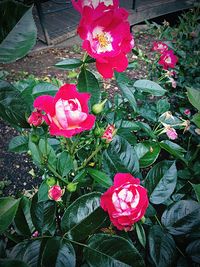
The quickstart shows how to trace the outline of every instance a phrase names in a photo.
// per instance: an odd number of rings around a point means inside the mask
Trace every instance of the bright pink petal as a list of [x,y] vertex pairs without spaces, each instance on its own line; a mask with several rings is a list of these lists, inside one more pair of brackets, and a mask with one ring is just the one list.
[[138,178],[134,178],[130,173],[117,173],[114,177],[114,186],[117,187],[118,187],[126,183],[138,184],[138,185],[140,184],[140,180]]
[[45,112],[45,113],[49,113],[52,116],[54,116],[55,112],[54,103],[53,104],[54,99],[53,97],[48,95],[43,95],[45,96],[40,96],[36,98],[33,105],[34,105],[34,107]]

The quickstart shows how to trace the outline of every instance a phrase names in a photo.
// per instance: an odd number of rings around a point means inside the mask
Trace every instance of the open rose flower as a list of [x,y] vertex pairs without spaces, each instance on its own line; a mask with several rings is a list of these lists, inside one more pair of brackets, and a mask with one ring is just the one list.
[[46,113],[43,117],[47,124],[50,126],[49,129],[51,135],[64,136],[69,138],[74,135],[86,130],[90,130],[93,126],[95,122],[95,116],[89,114],[88,105],[88,101],[91,95],[87,93],[80,93],[76,90],[76,86],[72,84],[64,84],[59,90],[54,97],[47,95],[37,97],[34,102],[34,107]]
[[116,133],[114,125],[108,125],[106,129],[101,138],[106,140],[106,143],[110,143],[112,141],[115,131]]
[[39,110],[35,110],[37,111],[33,111],[29,117],[27,121],[28,121],[29,124],[32,125],[36,127],[41,125],[43,121],[42,114],[43,113]]
[[110,5],[106,6],[106,4],[100,1],[98,5],[95,9],[94,6],[88,5],[84,6],[82,13],[82,17],[80,23],[78,27],[78,33],[83,41],[83,49],[87,51],[90,56],[96,59],[96,67],[100,74],[105,78],[112,78],[113,76],[114,70],[118,72],[123,72],[127,68],[128,64],[128,60],[126,56],[127,53],[130,52],[134,45],[133,37],[130,32],[130,25],[128,21],[128,14],[126,10],[118,7],[117,3]]
[[138,178],[134,178],[131,174],[127,173],[117,173],[114,178],[114,185],[109,188],[101,197],[100,204],[103,209],[108,212],[110,219],[114,226],[115,226],[120,230],[131,231],[134,223],[140,220],[144,215],[149,203],[147,195],[147,190],[140,185],[140,181]]
[[169,51],[164,51],[160,58],[159,62],[158,63],[163,66],[163,69],[167,70],[169,68],[174,68],[178,60],[178,59],[172,50],[167,50]]
[[153,45],[152,50],[155,51],[156,51],[162,54],[163,52],[168,50],[168,46],[164,43],[159,41],[158,42],[154,42]]
[[51,187],[48,192],[48,197],[52,200],[57,201],[61,201],[61,198],[63,194],[63,191],[59,185],[55,185]]

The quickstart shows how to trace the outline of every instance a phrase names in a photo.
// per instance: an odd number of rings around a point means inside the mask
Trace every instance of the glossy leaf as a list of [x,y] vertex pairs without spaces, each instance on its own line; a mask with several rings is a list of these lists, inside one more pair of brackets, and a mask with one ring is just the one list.
[[139,222],[138,221],[135,225],[135,227],[138,239],[141,245],[145,248],[146,244],[146,235],[143,227],[141,223]]
[[194,262],[199,263],[200,263],[200,239],[196,240],[195,240],[188,245],[186,249],[186,252],[187,254]]
[[167,91],[160,86],[160,85],[155,82],[148,80],[142,79],[144,80],[138,80],[134,83],[134,87],[135,87],[143,92],[147,92],[155,96],[163,96],[166,92]]
[[149,251],[150,257],[156,267],[169,267],[174,266],[174,265],[176,258],[176,245],[171,235],[163,231],[161,227],[157,225],[154,225],[150,230],[148,238],[149,242]]
[[174,190],[176,185],[177,179],[177,171],[176,166],[174,161],[161,161],[152,168],[148,173],[145,180],[145,187],[147,188],[149,196],[151,203],[156,204],[160,204],[164,202],[170,197]]
[[74,167],[72,158],[71,157],[68,153],[67,151],[63,151],[58,157],[57,165],[57,169],[59,173],[62,177],[66,176],[73,168]]
[[45,266],[64,267],[75,267],[76,264],[75,253],[73,246],[65,239],[57,236],[58,237],[53,237],[48,239],[45,245],[45,247],[43,251],[41,263],[41,266]]
[[159,143],[161,148],[162,148],[168,152],[172,155],[183,160],[185,163],[184,154],[187,151],[179,145],[168,140],[164,140]]
[[32,49],[36,42],[37,32],[36,25],[35,25],[32,13],[32,7],[29,8],[17,2],[11,1],[2,1],[0,4],[0,14],[1,20],[3,24],[0,33],[0,62],[5,63],[12,62],[24,56],[28,53],[30,49]]
[[48,193],[48,192],[50,188],[47,184],[46,181],[47,180],[44,180],[39,187],[38,194],[38,202],[41,202],[49,200]]
[[129,102],[134,111],[138,110],[137,109],[137,105],[134,94],[135,90],[133,86],[129,84],[130,81],[128,77],[123,73],[115,73],[117,83],[123,95]]
[[151,165],[155,162],[158,157],[160,152],[160,148],[157,142],[144,141],[143,143],[138,143],[134,148],[139,159],[140,167],[143,168],[147,167]]
[[119,236],[103,234],[96,234],[91,237],[88,242],[87,246],[84,250],[84,256],[89,265],[93,267],[106,266],[119,267],[126,267],[130,266],[135,267],[145,267],[143,260],[141,256],[133,244],[125,239]]
[[101,193],[94,192],[82,196],[77,199],[66,209],[61,221],[61,226],[62,230],[68,238],[75,240],[83,240],[86,238],[102,225],[107,216],[100,206],[100,199]]
[[23,152],[27,152],[28,148],[28,138],[25,136],[17,136],[12,138],[9,144],[9,150],[13,152],[18,152],[22,153]]
[[103,187],[108,188],[111,186],[112,186],[113,182],[111,178],[104,173],[98,170],[90,168],[87,169],[87,170],[90,175],[94,180],[96,182],[103,186]]
[[194,122],[199,129],[200,127],[200,112],[196,113],[192,118],[192,122]]
[[193,88],[187,88],[188,98],[191,104],[200,111],[200,91]]
[[200,204],[192,200],[180,200],[180,201],[176,203],[164,212],[161,219],[162,223],[172,235],[184,235],[190,233],[199,227],[200,227]]
[[74,58],[68,58],[66,59],[65,59],[55,64],[55,67],[66,70],[71,70],[79,67],[82,66],[83,62],[81,60]]
[[56,155],[54,150],[50,145],[48,142],[43,139],[40,139],[39,144],[39,149],[42,153],[43,151],[43,158],[44,156],[47,160],[48,164],[49,164],[53,167],[56,168],[56,162],[57,160]]
[[161,114],[169,110],[170,110],[170,104],[166,98],[158,100],[156,104],[156,108],[158,113]]
[[121,137],[116,135],[106,151],[104,151],[103,156],[103,163],[104,169],[110,177],[112,177],[118,172],[132,173],[133,175],[137,175],[139,172],[139,164],[137,155],[134,149],[125,139]]
[[5,197],[0,199],[0,234],[4,232],[9,227],[13,220],[17,211],[19,205],[20,199],[15,199],[11,197]]
[[87,92],[91,94],[90,102],[91,106],[99,102],[100,100],[101,95],[100,90],[99,84],[97,79],[94,75],[93,73],[88,70],[84,68],[82,68],[80,73],[78,77],[78,82],[77,87],[80,93],[81,92]]
[[47,82],[41,82],[35,86],[34,87],[32,91],[32,94],[34,98],[35,98],[42,95],[49,95],[54,96],[57,92],[59,88],[55,85]]
[[42,163],[41,153],[40,152],[38,148],[38,145],[37,145],[31,141],[31,136],[29,136],[29,141],[28,145],[29,149],[31,152],[32,159],[35,164],[39,167],[41,167]]
[[192,184],[192,186],[195,192],[198,202],[200,203],[200,184]]

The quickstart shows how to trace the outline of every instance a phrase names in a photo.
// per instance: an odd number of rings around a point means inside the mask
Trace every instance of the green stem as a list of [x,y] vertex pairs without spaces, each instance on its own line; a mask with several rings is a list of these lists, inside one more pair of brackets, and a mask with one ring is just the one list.
[[89,53],[85,52],[83,58],[82,62],[83,61],[84,63],[86,59],[88,55],[88,54]]
[[48,163],[47,162],[47,166],[50,171],[59,179],[66,184],[68,184],[68,183],[65,179],[64,180],[60,174],[59,176],[59,173]]

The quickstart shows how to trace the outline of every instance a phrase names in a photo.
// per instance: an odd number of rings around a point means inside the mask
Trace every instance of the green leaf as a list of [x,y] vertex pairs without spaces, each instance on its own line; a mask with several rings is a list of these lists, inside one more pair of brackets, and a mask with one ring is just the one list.
[[[24,262],[30,267],[36,267],[40,266],[39,263],[40,250],[41,244],[41,240],[33,240],[29,241],[25,241],[17,244],[12,250],[9,255],[11,257],[9,258],[20,260]],[[17,267],[18,265],[14,266]]]
[[110,177],[112,177],[118,172],[132,173],[133,175],[137,175],[139,172],[139,165],[138,158],[136,152],[132,146],[123,138],[119,136],[116,135],[106,151],[104,151],[103,156],[103,163],[104,169]]
[[19,205],[20,199],[14,199],[11,197],[5,197],[0,199],[0,234],[4,232],[9,227],[13,220],[17,211]]
[[199,129],[200,127],[200,112],[198,113],[196,113],[192,118],[192,122],[194,122]]
[[136,87],[136,88],[141,90],[143,92],[147,92],[155,96],[163,96],[166,92],[166,90],[164,89],[158,84],[154,82],[149,80],[141,79],[142,80],[138,80],[134,83],[134,87]]
[[145,248],[146,244],[146,235],[143,227],[141,223],[139,222],[138,221],[135,225],[135,227],[138,239],[141,245]]
[[151,203],[156,204],[160,204],[164,202],[170,197],[174,190],[176,185],[177,179],[177,171],[176,166],[174,161],[161,161],[152,168],[148,173],[145,180],[145,187],[147,188],[149,196]]
[[154,225],[150,230],[148,238],[149,240],[149,252],[151,259],[156,267],[167,267],[174,266],[174,264],[176,260],[176,245],[171,235],[163,231],[161,227],[157,225]]
[[113,183],[111,178],[104,173],[98,170],[90,168],[87,169],[87,170],[90,175],[95,181],[96,182],[103,186],[103,187],[108,188],[111,186],[112,186]]
[[44,180],[39,187],[38,194],[38,202],[41,202],[49,200],[48,194],[49,188],[49,187],[46,182],[46,180]]
[[34,98],[35,98],[42,95],[49,95],[54,96],[57,92],[59,88],[55,85],[47,82],[40,82],[40,83],[33,87],[32,94]]
[[200,111],[200,91],[193,88],[187,88],[188,98],[191,104]]
[[57,169],[59,173],[62,177],[66,176],[73,168],[74,167],[73,163],[73,159],[71,157],[68,153],[69,152],[63,151],[58,157],[57,165]]
[[187,161],[184,158],[184,153],[187,151],[179,145],[168,140],[164,140],[159,143],[160,147],[167,151],[168,152],[172,155],[178,158],[179,158],[185,162]]
[[80,92],[87,92],[91,94],[90,102],[91,106],[99,102],[100,100],[101,94],[99,84],[97,79],[96,78],[93,73],[88,70],[84,68],[81,68],[81,71],[78,77],[78,82],[77,87]]
[[195,192],[198,202],[200,203],[200,184],[192,184],[192,186]]
[[180,235],[184,235],[190,233],[191,233],[200,226],[200,204],[192,200],[180,200],[180,201],[176,203],[164,212],[161,219],[162,223],[172,235],[176,235],[176,236]]
[[62,218],[61,222],[61,226],[62,230],[69,239],[76,240],[83,240],[86,238],[102,225],[107,216],[105,212],[101,209],[100,204],[100,199],[101,193],[94,192],[82,196],[75,200],[66,210]]
[[42,161],[39,150],[38,151],[38,146],[34,143],[31,141],[31,135],[29,135],[29,141],[28,145],[29,149],[31,152],[32,159],[35,164],[39,167],[41,167]]
[[186,251],[187,254],[194,262],[199,263],[200,263],[200,239],[198,240],[196,240],[192,242],[187,246]]
[[0,3],[0,16],[3,23],[2,28],[0,31],[0,62],[5,63],[12,62],[24,56],[28,53],[30,49],[32,49],[36,42],[37,32],[36,26],[32,14],[32,7],[29,8],[19,3],[12,1],[4,1]]
[[71,70],[79,67],[82,66],[83,63],[84,62],[79,59],[73,58],[68,58],[66,59],[65,59],[55,64],[55,67],[66,70]]
[[134,111],[137,111],[137,104],[134,95],[135,90],[133,86],[129,84],[130,81],[128,77],[123,73],[115,73],[117,83],[123,95],[129,102]]
[[137,250],[134,245],[125,239],[119,236],[113,236],[105,234],[96,234],[91,237],[88,242],[87,246],[84,250],[84,256],[89,266],[96,267],[102,266],[123,267],[135,266],[136,267],[145,267],[143,260],[141,256]]
[[18,152],[22,153],[23,152],[27,152],[28,148],[28,138],[25,136],[17,136],[12,138],[9,144],[9,150],[13,152]]
[[49,233],[53,235],[54,234],[56,225],[55,220],[56,206],[54,201],[48,201],[38,202],[38,198],[37,195],[35,195],[32,201],[31,210],[31,215],[33,223],[37,231],[38,230],[41,234]]
[[161,114],[169,110],[170,110],[170,104],[166,98],[158,100],[156,104],[157,111],[160,115]]
[[156,142],[145,141],[142,143],[138,143],[134,148],[139,159],[140,167],[143,168],[147,167],[151,165],[155,162],[158,157],[160,152],[160,148],[158,143]]
[[57,237],[48,238],[44,248],[41,262],[41,266],[45,266],[64,267],[75,267],[76,263],[75,252],[73,247],[67,240],[57,236]]
[[43,155],[47,160],[48,164],[49,164],[54,167],[56,168],[57,159],[56,156],[54,149],[52,148],[48,142],[48,141],[43,140],[45,139],[40,139],[39,144],[39,150],[41,151]]
[[30,267],[25,263],[23,262],[18,260],[4,259],[0,259],[0,267]]

